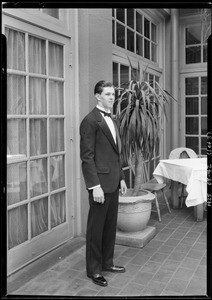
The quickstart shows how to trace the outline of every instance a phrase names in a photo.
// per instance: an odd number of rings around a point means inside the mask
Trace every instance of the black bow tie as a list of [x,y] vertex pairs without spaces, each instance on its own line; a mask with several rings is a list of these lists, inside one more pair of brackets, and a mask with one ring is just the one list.
[[100,112],[104,114],[104,116],[106,116],[111,117],[111,113],[108,113],[102,110],[98,109]]

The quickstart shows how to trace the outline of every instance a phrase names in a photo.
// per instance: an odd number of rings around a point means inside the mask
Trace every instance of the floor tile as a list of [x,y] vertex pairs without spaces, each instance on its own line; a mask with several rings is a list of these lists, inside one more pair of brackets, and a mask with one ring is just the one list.
[[134,264],[128,263],[126,266],[126,270],[125,275],[131,276],[129,275],[135,275],[141,268],[142,267]]
[[123,296],[129,296],[133,297],[134,296],[138,296],[142,295],[142,290],[143,290],[145,286],[143,285],[137,284],[133,282],[128,283],[121,291],[120,291],[118,295]]
[[164,289],[166,285],[166,283],[159,282],[152,280],[151,280],[147,286],[142,290],[142,296],[159,296],[162,292]]
[[186,281],[189,279],[187,278],[192,278],[192,277],[194,274],[194,270],[181,267],[179,267],[175,273],[173,277],[174,278],[175,278],[181,279]]
[[165,270],[174,271],[179,267],[179,262],[177,261],[172,260],[168,259],[162,264],[161,269]]
[[145,264],[149,259],[151,257],[147,256],[146,256],[142,254],[139,254],[137,255],[129,261],[131,262],[129,263],[141,266]]
[[169,254],[176,248],[174,246],[162,245],[158,250],[157,252],[161,253],[165,253]]
[[131,258],[135,256],[140,250],[139,248],[133,248],[131,247],[126,250],[127,251],[122,252],[122,256],[124,256],[131,257]]
[[170,238],[164,243],[164,245],[173,246],[177,246],[178,243],[179,245],[179,240],[178,239]]
[[143,271],[139,271],[136,275],[136,277],[135,275],[132,280],[135,284],[136,283],[144,285],[148,283],[153,277],[153,273]]
[[166,291],[170,291],[180,294],[178,295],[183,295],[188,285],[188,282],[190,281],[187,281],[175,278],[172,278],[169,282],[166,287]]
[[125,274],[117,274],[116,276],[109,280],[109,285],[114,287],[121,288],[126,285],[127,285],[129,281],[130,281],[132,277],[124,275]]
[[180,264],[181,267],[188,268],[194,270],[196,270],[200,262],[199,260],[187,257],[185,257]]
[[121,289],[120,289],[114,287],[108,286],[103,288],[96,294],[97,298],[99,295],[100,297],[103,296],[115,296],[120,293]]
[[180,262],[185,258],[185,253],[176,251],[175,250],[173,251],[172,252],[168,257],[168,259]]
[[148,261],[148,263],[147,261],[143,267],[142,265],[141,271],[146,272],[152,273],[155,274],[155,272],[163,265],[160,263],[152,261]]
[[193,277],[188,285],[188,289],[192,289],[192,288],[199,291],[200,292],[202,292],[199,294],[205,294],[206,292],[206,279],[205,277],[193,276]]
[[88,297],[91,296],[89,297],[94,296],[96,296],[97,292],[96,291],[92,289],[87,287],[88,288],[84,288],[79,291],[74,295],[77,296],[84,296]]
[[150,259],[150,261],[154,261],[157,262],[162,263],[167,259],[167,255],[166,253],[162,253],[156,252]]
[[171,277],[173,276],[174,272],[175,271],[170,271],[166,269],[162,269],[160,268],[153,277],[153,279],[152,280],[164,283],[168,283]]
[[193,249],[191,249],[187,254],[186,256],[190,258],[199,259],[201,259],[205,253],[204,249],[203,251],[201,251]]

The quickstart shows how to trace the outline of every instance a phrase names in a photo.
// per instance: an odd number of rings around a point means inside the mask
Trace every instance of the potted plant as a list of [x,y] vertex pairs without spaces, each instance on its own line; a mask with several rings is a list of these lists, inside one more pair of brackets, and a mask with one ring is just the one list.
[[[134,186],[132,190],[129,190],[126,196],[120,196],[119,201],[119,210],[117,228],[128,232],[141,230],[145,228],[149,220],[151,209],[151,203],[154,198],[151,193],[141,190],[140,187],[142,182],[144,167],[143,165],[145,161],[150,161],[159,146],[163,119],[166,117],[166,104],[170,99],[174,99],[169,93],[160,86],[158,82],[153,82],[145,80],[146,74],[146,69],[144,72],[143,77],[140,81],[138,77],[140,73],[140,65],[139,62],[137,71],[133,73],[133,78],[128,84],[128,88],[116,88],[121,91],[121,93],[116,100],[116,114],[115,116],[119,131],[122,143],[122,158],[125,164],[130,167],[134,175]],[[133,225],[130,223],[145,220],[144,224],[135,224]],[[140,209],[143,215],[137,218],[135,217]],[[132,203],[135,207],[136,212],[132,210]],[[139,204],[143,205],[143,209],[138,207]],[[130,59],[129,61],[132,71],[133,69]],[[131,224],[127,230],[127,224]],[[141,200],[139,197],[141,194]]]

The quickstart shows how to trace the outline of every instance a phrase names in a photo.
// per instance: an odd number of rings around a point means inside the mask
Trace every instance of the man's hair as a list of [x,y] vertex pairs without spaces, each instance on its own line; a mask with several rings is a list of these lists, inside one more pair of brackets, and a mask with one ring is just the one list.
[[104,87],[114,87],[112,83],[104,80],[99,81],[95,86],[94,89],[94,96],[96,93],[101,94],[102,92]]

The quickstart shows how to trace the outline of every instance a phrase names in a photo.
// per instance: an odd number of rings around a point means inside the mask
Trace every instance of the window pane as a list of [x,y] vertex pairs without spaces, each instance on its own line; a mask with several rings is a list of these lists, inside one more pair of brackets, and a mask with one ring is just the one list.
[[203,62],[207,62],[207,45],[203,45]]
[[144,19],[144,36],[148,38],[150,38],[150,23],[145,17]]
[[127,9],[127,25],[132,28],[134,29],[134,9]]
[[126,88],[128,87],[129,79],[129,67],[127,66],[121,65],[120,68],[120,73],[121,71],[120,77],[120,81],[121,87]]
[[201,133],[202,135],[206,135],[207,133],[207,117],[201,117]]
[[134,68],[131,68],[131,80],[140,80],[140,72],[139,74],[138,69]]
[[128,29],[127,30],[127,50],[132,51],[130,52],[134,52],[134,32]]
[[199,104],[198,97],[194,97],[190,98],[191,97],[187,98],[186,99],[186,115],[196,115],[200,112],[198,112],[199,108],[198,110]]
[[117,45],[123,48],[125,48],[125,27],[117,23],[117,30],[116,43]]
[[7,123],[7,154],[9,155],[24,154],[26,155],[27,150],[26,127],[26,120],[18,119],[9,119]]
[[24,76],[8,74],[7,79],[7,113],[10,114],[25,114],[26,112],[26,79]]
[[50,76],[61,77],[63,77],[63,47],[60,45],[53,43],[49,42],[49,72]]
[[23,205],[21,206],[8,211],[8,248],[10,249],[28,240],[28,220],[27,205]]
[[42,74],[46,74],[46,56],[45,45],[45,41],[31,36],[29,36],[29,71],[35,73]]
[[8,28],[5,28],[5,33],[7,40],[7,68],[10,69],[25,71],[25,34]]
[[137,34],[136,37],[136,54],[143,56],[143,47],[142,43],[143,39],[140,35]]
[[151,44],[151,48],[152,46],[151,51],[151,60],[155,62],[157,61],[157,56],[156,55],[157,51],[156,53],[157,49],[157,48],[155,44]]
[[60,224],[65,222],[66,220],[66,215],[65,198],[65,194],[64,192],[62,193],[55,194],[51,196],[51,228],[58,226]]
[[33,202],[32,201],[31,208],[31,231],[32,237],[34,237],[48,230],[48,198],[42,198],[44,199],[37,200]]
[[142,15],[137,12],[136,13],[136,31],[142,34],[142,26],[143,28],[142,23]]
[[194,77],[192,78],[187,78],[185,79],[186,89],[186,95],[194,95],[199,94],[198,81],[198,77]]
[[186,45],[200,44],[201,42],[201,26],[197,26],[190,28],[186,28]]
[[197,137],[186,137],[186,147],[193,149],[198,155],[199,153],[199,138]]
[[201,77],[201,93],[202,95],[207,94],[207,77]]
[[144,57],[148,59],[150,59],[150,42],[146,40],[144,40]]
[[115,44],[115,22],[116,21],[112,20],[112,43]]
[[9,205],[20,202],[27,199],[27,167],[26,162],[21,162],[23,163],[9,164],[8,163],[7,170],[7,197],[8,205]]
[[186,64],[195,63],[200,63],[201,61],[201,47],[199,46],[195,46],[197,47],[192,47],[186,48]]
[[57,118],[53,118],[51,119],[50,120],[50,152],[56,152],[63,151],[64,149],[64,120],[62,119]]
[[45,119],[31,119],[30,122],[30,156],[45,154],[47,153],[47,120]]
[[207,97],[201,97],[201,114],[207,114]]
[[114,63],[113,61],[113,83],[116,88],[118,85],[118,63]]
[[198,118],[199,117],[186,117],[186,134],[197,134],[199,133]]
[[156,32],[156,24],[155,26],[152,22],[151,24],[151,39],[153,42],[157,42],[156,37],[157,39]]
[[117,19],[123,23],[125,23],[125,9],[117,9],[116,12],[117,12],[116,17]]
[[46,159],[41,159],[30,161],[30,196],[33,197],[43,194],[47,192],[48,192],[47,173],[47,159],[45,158]]
[[47,112],[47,108],[46,91],[46,81],[45,79],[35,78],[29,78],[29,108],[30,114],[39,114],[39,115],[48,113]]
[[151,74],[149,74],[149,82],[151,87],[153,87],[154,83],[154,76]]
[[49,113],[52,114],[64,114],[63,91],[63,82],[56,81],[52,80],[49,80]]
[[112,17],[116,16],[115,15],[115,9],[112,9]]
[[61,188],[65,186],[65,180],[64,173],[65,175],[64,164],[64,156],[60,155],[61,156],[55,156],[50,158],[50,175],[51,191],[54,190]]
[[201,155],[207,155],[207,138],[205,137],[201,137]]

